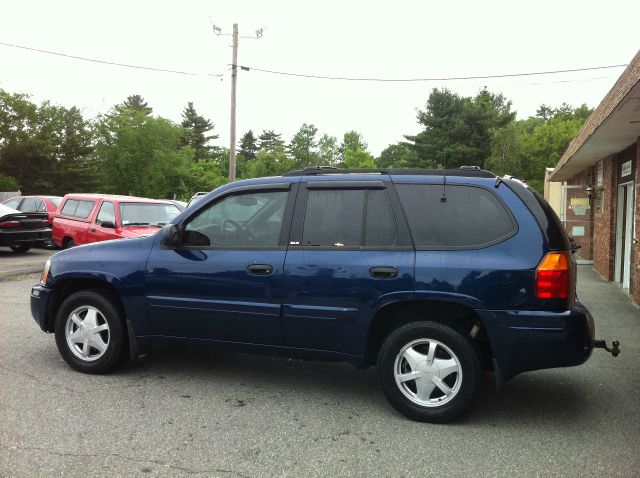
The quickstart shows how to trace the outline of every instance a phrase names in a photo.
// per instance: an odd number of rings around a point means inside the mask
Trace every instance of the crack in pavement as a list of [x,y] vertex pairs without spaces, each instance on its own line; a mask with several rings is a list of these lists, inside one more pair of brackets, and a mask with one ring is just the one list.
[[7,445],[0,442],[0,446],[8,450],[28,451],[37,451],[60,457],[90,458],[103,457],[111,457],[132,462],[138,464],[153,464],[193,475],[217,473],[232,474],[240,478],[249,478],[249,476],[232,470],[218,469],[207,469],[199,470],[170,464],[159,460],[139,459],[134,458],[115,453],[83,453],[61,452],[56,451],[40,447],[11,445]]

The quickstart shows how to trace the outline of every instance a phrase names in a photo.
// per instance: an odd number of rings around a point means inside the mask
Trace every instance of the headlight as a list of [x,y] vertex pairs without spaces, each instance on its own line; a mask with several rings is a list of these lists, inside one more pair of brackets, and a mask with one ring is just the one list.
[[48,259],[45,264],[44,269],[43,269],[40,281],[41,285],[46,286],[47,281],[49,273],[51,263],[51,259]]

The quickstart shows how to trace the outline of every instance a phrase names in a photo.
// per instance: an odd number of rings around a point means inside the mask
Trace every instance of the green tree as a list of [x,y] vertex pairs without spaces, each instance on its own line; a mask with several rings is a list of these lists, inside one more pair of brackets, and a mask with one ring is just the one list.
[[251,160],[255,159],[258,148],[258,144],[257,139],[251,129],[243,135],[240,141],[239,148],[239,154],[242,154],[247,160]]
[[281,152],[285,150],[285,143],[281,138],[281,134],[277,133],[272,130],[264,130],[259,139],[259,149],[267,152],[276,153]]
[[447,167],[454,168],[464,165],[476,165],[483,167],[485,161],[491,153],[491,130],[504,127],[515,119],[515,112],[511,112],[511,103],[501,94],[496,95],[485,89],[481,90],[476,97],[462,97],[446,89],[440,90],[436,88],[430,93],[425,110],[418,110],[417,120],[425,129],[416,135],[405,137],[411,142],[418,157],[418,166],[423,167],[433,167],[445,163]]
[[143,113],[146,115],[150,115],[152,112],[152,108],[148,106],[147,102],[143,98],[141,95],[135,94],[134,95],[128,96],[126,100],[123,102],[122,107],[132,109]]
[[319,164],[322,165],[334,166],[341,160],[340,150],[338,146],[336,137],[323,134],[318,141],[317,148],[318,148]]
[[375,160],[371,154],[361,148],[353,149],[348,148],[344,150],[344,160],[341,166],[347,169],[372,169],[377,168]]
[[418,157],[414,148],[404,142],[390,145],[382,151],[376,161],[379,167],[384,168],[409,168],[418,166]]
[[345,133],[343,137],[343,141],[340,147],[341,154],[344,156],[346,150],[356,151],[359,149],[366,151],[368,147],[361,134],[354,130],[352,130]]
[[319,156],[316,150],[317,142],[315,138],[318,130],[315,126],[311,124],[303,123],[298,132],[296,132],[288,146],[289,153],[296,162],[296,167],[303,168],[317,165],[319,161]]
[[26,95],[11,94],[0,89],[0,172],[15,179],[24,194],[63,194],[75,190],[90,190],[97,185],[97,170],[93,155],[93,138],[90,124],[82,116],[80,111],[74,107],[68,109],[45,102],[38,105],[32,103]]
[[154,118],[141,111],[116,105],[110,113],[101,118],[98,126],[99,138],[97,146],[97,153],[101,162],[102,186],[105,192],[157,198],[170,198],[175,194],[181,196],[185,194],[185,179],[194,156],[194,149],[183,145],[184,129],[164,118]]
[[15,192],[19,190],[19,186],[15,178],[0,173],[0,191],[5,192]]
[[188,146],[194,149],[194,159],[197,160],[211,158],[211,154],[212,148],[208,145],[210,141],[218,138],[218,135],[213,134],[207,135],[206,133],[213,130],[214,126],[211,121],[198,114],[193,105],[193,102],[188,102],[182,113],[183,120],[181,124],[184,129],[184,135],[182,141],[183,145]]

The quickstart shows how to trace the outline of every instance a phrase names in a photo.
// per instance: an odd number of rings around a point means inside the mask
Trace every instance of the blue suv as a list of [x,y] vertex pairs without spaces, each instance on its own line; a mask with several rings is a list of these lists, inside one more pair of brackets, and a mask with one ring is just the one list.
[[31,294],[31,312],[43,331],[54,332],[60,354],[72,368],[85,373],[105,373],[156,343],[205,345],[229,350],[351,362],[358,367],[376,365],[386,397],[402,414],[419,421],[447,422],[465,411],[478,394],[485,369],[493,371],[499,384],[524,371],[578,365],[588,360],[595,343],[593,318],[575,297],[576,268],[570,242],[558,218],[543,198],[518,180],[500,177],[472,166],[455,170],[345,170],[314,168],[272,177],[234,182],[217,189],[183,212],[154,236],[93,244],[62,251],[52,256]]

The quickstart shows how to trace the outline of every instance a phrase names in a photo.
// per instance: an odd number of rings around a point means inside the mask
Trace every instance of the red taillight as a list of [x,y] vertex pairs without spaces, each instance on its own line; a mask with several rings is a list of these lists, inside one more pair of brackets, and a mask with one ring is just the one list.
[[7,228],[5,229],[12,228],[18,228],[22,227],[20,221],[14,220],[7,220],[9,221],[4,221],[0,222],[0,228]]
[[567,298],[569,293],[569,259],[566,252],[560,253],[549,253],[544,257],[536,270],[535,282],[536,290],[536,297],[540,299],[553,299],[557,298],[562,299]]

